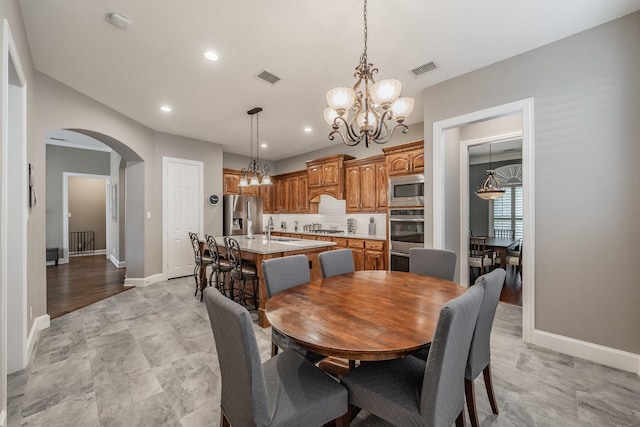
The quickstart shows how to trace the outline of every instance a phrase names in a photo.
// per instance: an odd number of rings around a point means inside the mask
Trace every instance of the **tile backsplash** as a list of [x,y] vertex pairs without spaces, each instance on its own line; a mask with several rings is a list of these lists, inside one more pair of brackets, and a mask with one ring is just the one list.
[[270,216],[272,217],[275,227],[274,231],[281,231],[280,226],[281,222],[286,222],[287,226],[286,232],[295,232],[295,221],[298,222],[298,231],[302,232],[304,224],[320,223],[322,229],[329,229],[335,226],[339,230],[347,231],[347,218],[354,218],[356,221],[356,234],[361,235],[368,235],[368,226],[371,218],[373,217],[376,228],[376,237],[386,238],[386,214],[346,214],[346,201],[342,200],[338,200],[330,196],[322,195],[319,204],[317,214],[267,214],[263,215],[263,224],[267,224]]

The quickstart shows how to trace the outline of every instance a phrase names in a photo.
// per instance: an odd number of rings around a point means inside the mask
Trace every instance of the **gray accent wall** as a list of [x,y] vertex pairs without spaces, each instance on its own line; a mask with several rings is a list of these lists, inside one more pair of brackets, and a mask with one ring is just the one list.
[[[476,188],[480,186],[486,178],[486,171],[489,166],[488,162],[484,164],[469,165],[469,189],[470,193],[469,198],[469,227],[474,236],[489,236],[489,202],[480,198],[474,194]],[[507,160],[509,161],[492,162],[493,169],[512,164],[521,164],[521,160]]]
[[[640,50],[637,45],[640,38],[640,13],[635,13],[595,28],[428,88],[424,90],[426,155],[432,157],[432,130],[434,122],[530,97],[534,98],[535,162],[535,278],[535,329],[633,353],[640,354],[640,317],[637,310],[640,305],[640,263],[633,261],[640,236],[640,199],[638,195],[640,146]],[[429,218],[426,228],[431,231],[433,218]],[[433,199],[428,199],[428,212],[433,206]],[[456,167],[448,161],[445,168]],[[427,186],[434,184],[429,175]],[[426,236],[432,243],[433,235]]]

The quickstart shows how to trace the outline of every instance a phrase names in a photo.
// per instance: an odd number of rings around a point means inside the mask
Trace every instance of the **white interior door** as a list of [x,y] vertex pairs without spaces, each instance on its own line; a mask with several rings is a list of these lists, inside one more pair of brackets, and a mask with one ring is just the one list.
[[164,236],[163,242],[164,256],[164,273],[167,279],[194,274],[194,256],[188,236],[188,232],[196,232],[202,239],[203,219],[203,204],[202,189],[203,163],[175,158],[163,157],[163,202]]

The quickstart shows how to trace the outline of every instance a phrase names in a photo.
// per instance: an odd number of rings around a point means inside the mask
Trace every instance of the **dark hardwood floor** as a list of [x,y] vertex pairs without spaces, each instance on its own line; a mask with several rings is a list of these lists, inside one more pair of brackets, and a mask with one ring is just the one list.
[[125,268],[118,269],[103,255],[71,257],[68,264],[47,267],[47,311],[52,319],[102,300],[131,288],[133,286],[124,286]]
[[[515,305],[522,306],[522,279],[516,268],[507,265],[505,283],[501,292],[500,301]],[[474,283],[478,276],[478,275],[474,270],[474,273],[470,273],[470,283]]]

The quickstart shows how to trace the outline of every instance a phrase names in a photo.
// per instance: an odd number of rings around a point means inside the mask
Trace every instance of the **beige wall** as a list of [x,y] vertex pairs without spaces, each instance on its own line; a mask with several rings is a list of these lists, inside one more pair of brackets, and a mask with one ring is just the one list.
[[[535,162],[535,254],[536,262],[535,305],[536,329],[634,353],[640,355],[640,290],[638,283],[640,264],[632,260],[640,235],[640,199],[637,187],[640,182],[640,169],[636,166],[640,155],[640,50],[636,47],[640,36],[640,13],[636,13],[579,34],[448,81],[424,90],[425,136],[428,158],[432,152],[432,128],[434,122],[530,97],[534,98]],[[445,168],[457,167],[449,160]]]
[[94,244],[93,248],[97,251],[106,249],[106,180],[98,178],[89,178],[77,176],[70,176],[68,184],[69,232],[75,232],[94,231]]

